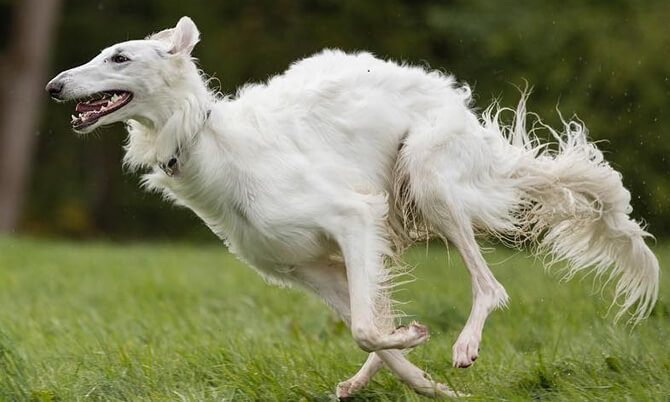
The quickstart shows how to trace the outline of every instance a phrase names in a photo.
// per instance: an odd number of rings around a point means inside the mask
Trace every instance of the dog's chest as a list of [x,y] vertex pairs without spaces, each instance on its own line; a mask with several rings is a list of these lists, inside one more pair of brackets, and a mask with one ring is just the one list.
[[272,196],[267,183],[261,188],[256,187],[249,181],[230,175],[217,181],[208,180],[206,184],[201,180],[201,176],[191,175],[186,169],[181,177],[171,178],[166,184],[166,188],[179,202],[194,211],[215,234],[224,240],[230,251],[264,273],[275,277],[288,273],[296,266],[303,265],[320,258],[332,248],[315,223],[311,222],[302,209],[287,201],[285,197]]

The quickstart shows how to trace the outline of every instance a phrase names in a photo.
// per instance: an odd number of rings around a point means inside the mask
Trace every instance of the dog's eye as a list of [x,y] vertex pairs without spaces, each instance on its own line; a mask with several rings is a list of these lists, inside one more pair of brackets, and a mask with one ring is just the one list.
[[111,61],[115,63],[124,63],[130,61],[130,59],[125,56],[118,54],[111,57]]

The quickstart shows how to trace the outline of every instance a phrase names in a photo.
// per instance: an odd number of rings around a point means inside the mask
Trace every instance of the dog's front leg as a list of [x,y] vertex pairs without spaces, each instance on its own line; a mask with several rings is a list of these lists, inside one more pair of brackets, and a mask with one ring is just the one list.
[[428,339],[428,331],[425,326],[415,323],[394,329],[390,298],[387,293],[388,277],[383,259],[388,250],[388,243],[385,237],[383,221],[386,211],[379,204],[366,202],[346,209],[339,217],[340,227],[334,236],[340,247],[345,261],[350,301],[352,334],[358,345],[364,350],[370,352],[387,349],[404,349],[414,347]]
[[386,364],[392,372],[398,376],[403,382],[412,388],[418,393],[426,396],[441,397],[445,396],[452,397],[465,396],[465,394],[458,394],[445,385],[432,380],[429,374],[420,369],[407,360],[402,351],[398,350],[384,350],[370,353],[365,363],[361,368],[354,376],[347,380],[339,383],[336,390],[336,396],[339,398],[348,398],[354,393],[363,388],[382,367]]
[[[348,397],[365,386],[380,369],[385,365],[406,384],[419,393],[432,396],[456,396],[457,394],[444,385],[431,379],[427,373],[413,365],[405,356],[401,350],[386,350],[371,353],[363,366],[354,377],[338,384],[335,394],[340,398]],[[293,274],[296,281],[322,298],[327,304],[331,306],[346,323],[351,326],[350,300],[345,268],[340,262],[323,262],[317,264],[299,267]]]
[[349,398],[351,395],[364,387],[384,365],[383,360],[378,356],[376,352],[372,352],[368,356],[367,360],[358,372],[352,377],[347,380],[341,382],[337,385],[336,392],[336,396],[339,398]]

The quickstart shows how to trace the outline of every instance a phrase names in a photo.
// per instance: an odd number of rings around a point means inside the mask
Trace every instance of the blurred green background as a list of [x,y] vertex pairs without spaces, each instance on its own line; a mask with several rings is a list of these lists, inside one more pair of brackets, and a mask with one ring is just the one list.
[[[568,0],[559,2],[462,0],[452,1],[404,0],[364,1],[308,0],[185,1],[165,0],[81,1],[37,0],[15,1],[0,0],[1,100],[4,120],[0,134],[0,206],[6,218],[0,221],[0,231],[42,236],[65,236],[74,238],[216,240],[190,212],[172,206],[138,188],[138,175],[124,172],[121,166],[125,133],[121,124],[82,138],[74,135],[68,125],[74,105],[51,103],[43,89],[48,79],[63,70],[88,61],[104,47],[123,40],[141,38],[150,33],[174,25],[180,16],[189,14],[200,28],[202,41],[193,52],[205,72],[217,78],[223,93],[234,93],[235,88],[248,81],[261,81],[284,70],[290,62],[330,46],[350,50],[366,49],[382,57],[428,65],[453,74],[474,87],[477,109],[483,109],[496,97],[505,105],[515,106],[525,79],[534,88],[529,107],[554,126],[558,122],[557,105],[565,116],[576,114],[584,121],[614,167],[622,172],[624,182],[633,194],[634,217],[647,221],[650,231],[658,236],[670,235],[670,146],[666,136],[670,115],[670,2],[621,0],[595,1]],[[23,132],[6,123],[23,118],[27,114]],[[33,74],[25,83],[34,88],[21,90],[19,75]],[[19,100],[35,98],[33,106],[17,107]],[[42,36],[32,40],[37,50],[29,55],[31,33]],[[12,195],[15,201],[3,204],[1,200]]]

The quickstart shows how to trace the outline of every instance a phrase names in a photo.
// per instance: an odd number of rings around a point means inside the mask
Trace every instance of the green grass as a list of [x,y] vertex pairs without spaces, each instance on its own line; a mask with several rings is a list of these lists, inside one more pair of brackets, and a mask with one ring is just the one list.
[[[0,240],[0,400],[68,401],[73,400],[334,400],[333,389],[337,382],[353,374],[365,360],[365,354],[357,348],[343,324],[316,298],[298,291],[267,286],[254,271],[239,263],[221,247],[206,246],[81,244],[6,238]],[[670,389],[670,305],[667,276],[662,276],[661,299],[650,319],[633,330],[623,325],[613,325],[607,316],[608,294],[594,294],[591,279],[560,284],[555,275],[546,275],[535,260],[502,249],[486,256],[511,298],[510,308],[493,313],[485,328],[479,361],[470,369],[451,369],[451,346],[467,316],[470,304],[469,280],[455,251],[449,256],[441,247],[418,247],[407,252],[406,261],[419,265],[414,272],[418,279],[397,296],[412,302],[403,309],[431,328],[432,339],[409,354],[412,361],[461,392],[472,394],[474,400],[667,400]],[[423,400],[385,371],[355,398],[359,400]],[[661,262],[670,260],[670,247],[656,247]]]

